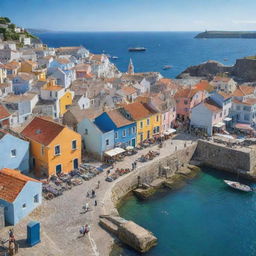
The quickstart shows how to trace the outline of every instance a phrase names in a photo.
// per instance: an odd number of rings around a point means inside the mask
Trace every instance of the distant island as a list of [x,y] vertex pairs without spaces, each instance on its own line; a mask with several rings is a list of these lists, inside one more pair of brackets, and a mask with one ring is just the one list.
[[243,38],[252,39],[256,38],[256,31],[204,31],[206,32],[202,32],[195,36],[195,38],[199,39],[202,38],[238,38]]

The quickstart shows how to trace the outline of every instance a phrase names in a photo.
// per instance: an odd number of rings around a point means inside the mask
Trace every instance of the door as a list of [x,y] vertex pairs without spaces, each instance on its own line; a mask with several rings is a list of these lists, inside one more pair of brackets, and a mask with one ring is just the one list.
[[73,167],[74,169],[78,169],[78,159],[74,159],[73,162]]
[[60,164],[58,165],[56,165],[56,174],[58,174],[62,172],[62,165]]
[[147,137],[149,140],[150,136],[150,131],[147,131]]
[[132,139],[132,146],[135,147],[136,141],[135,139]]

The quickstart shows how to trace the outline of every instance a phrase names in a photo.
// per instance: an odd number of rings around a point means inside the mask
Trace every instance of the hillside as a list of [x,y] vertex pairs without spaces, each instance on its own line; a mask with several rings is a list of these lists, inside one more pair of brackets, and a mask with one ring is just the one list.
[[198,39],[203,38],[239,38],[246,38],[250,39],[256,38],[256,32],[252,31],[251,32],[245,31],[206,31],[204,32],[200,33],[194,37]]
[[39,40],[39,39],[30,33],[26,30],[22,28],[18,27],[14,24],[13,24],[9,18],[5,17],[0,17],[0,33],[5,41],[10,40],[19,41],[21,37],[28,37]]

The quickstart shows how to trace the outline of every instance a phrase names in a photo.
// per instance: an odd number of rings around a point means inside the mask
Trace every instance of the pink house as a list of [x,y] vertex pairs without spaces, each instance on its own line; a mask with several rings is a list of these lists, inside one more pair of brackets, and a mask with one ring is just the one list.
[[204,90],[199,90],[195,88],[181,88],[181,89],[177,91],[174,97],[176,102],[176,108],[177,118],[178,118],[182,120],[190,119],[191,113],[192,108],[199,104],[200,103],[207,97],[207,92]]

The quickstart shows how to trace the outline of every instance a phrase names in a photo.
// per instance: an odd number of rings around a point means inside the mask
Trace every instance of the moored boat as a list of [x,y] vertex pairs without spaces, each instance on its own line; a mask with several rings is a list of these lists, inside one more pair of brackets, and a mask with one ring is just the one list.
[[146,51],[146,48],[142,47],[137,47],[133,48],[128,48],[128,51],[133,52],[137,52]]
[[170,65],[166,65],[161,68],[164,70],[171,69],[173,67]]
[[120,57],[114,56],[110,57],[113,59],[118,59]]
[[229,186],[235,189],[246,192],[250,192],[254,190],[249,186],[244,184],[242,184],[238,182],[228,180],[224,180],[225,183]]

